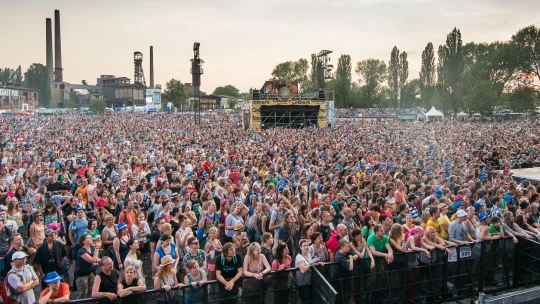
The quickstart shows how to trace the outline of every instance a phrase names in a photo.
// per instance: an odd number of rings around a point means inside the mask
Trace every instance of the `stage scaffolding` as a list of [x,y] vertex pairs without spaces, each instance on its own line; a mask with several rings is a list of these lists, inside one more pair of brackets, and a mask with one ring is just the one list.
[[320,106],[261,106],[260,112],[261,116],[261,129],[281,127],[288,128],[300,128],[308,126],[317,126],[317,122],[320,109]]

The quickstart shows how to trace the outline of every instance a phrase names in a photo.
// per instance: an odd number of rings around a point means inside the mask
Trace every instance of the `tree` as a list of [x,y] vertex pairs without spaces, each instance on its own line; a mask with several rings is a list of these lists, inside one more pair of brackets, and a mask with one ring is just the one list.
[[422,85],[420,79],[413,79],[402,87],[400,94],[401,94],[400,99],[401,106],[404,108],[410,108],[420,106],[422,106],[422,100],[419,98],[421,90],[420,89]]
[[493,104],[497,97],[497,93],[492,84],[492,83],[486,80],[483,80],[476,83],[475,85],[470,91],[465,100],[469,110],[475,112],[477,112],[484,116],[493,116]]
[[444,110],[454,110],[455,114],[457,112],[460,99],[459,92],[461,82],[461,78],[464,68],[463,64],[462,45],[461,32],[456,27],[452,32],[447,35],[446,44],[439,47],[438,53],[439,57],[438,75],[439,77],[438,81],[441,90],[447,90],[449,94],[448,104],[444,104]]
[[515,54],[519,59],[521,71],[526,74],[532,74],[540,80],[540,29],[535,27],[533,24],[529,26],[519,30],[516,34],[512,36],[512,43],[519,47],[518,48]]
[[399,49],[395,45],[391,52],[391,57],[388,66],[388,83],[391,101],[397,106],[398,105],[399,91],[399,78],[400,70],[399,53]]
[[39,103],[40,107],[49,107],[51,100],[51,91],[48,70],[44,65],[37,63],[33,63],[24,74],[24,86],[28,88],[33,89],[39,90]]
[[102,98],[95,98],[90,101],[89,108],[99,114],[103,114],[105,110],[106,106],[106,101]]
[[19,84],[22,84],[23,76],[22,78],[21,66],[19,65],[17,69],[14,70],[6,67],[5,69],[0,68],[0,82],[7,82]]
[[21,66],[20,64],[16,70],[15,70],[13,75],[12,77],[15,83],[20,84],[22,84],[23,80],[22,72],[21,70]]
[[399,103],[398,108],[400,108],[403,106],[402,103],[403,102],[402,97],[402,92],[401,92],[403,88],[407,82],[408,76],[409,74],[408,57],[406,52],[402,52],[400,55],[399,85],[400,95]]
[[538,100],[539,93],[537,88],[529,86],[521,86],[513,92],[507,96],[507,107],[511,109],[514,112],[522,113],[536,110],[536,106],[535,104]]
[[311,56],[311,62],[309,80],[305,85],[305,86],[300,89],[304,92],[317,92],[318,90],[317,70],[317,66],[319,62],[319,59],[316,54],[312,53]]
[[419,74],[421,98],[422,98],[423,104],[426,109],[429,109],[431,105],[433,97],[435,85],[436,85],[435,76],[436,71],[435,64],[435,57],[433,45],[430,41],[425,48],[422,54],[422,63],[421,70]]
[[225,86],[221,86],[216,88],[213,92],[214,95],[224,95],[234,97],[238,97],[239,95],[239,90],[235,87],[231,85],[227,85]]
[[299,87],[304,87],[309,81],[307,74],[309,67],[308,61],[305,59],[300,59],[297,61],[287,61],[276,65],[272,72],[272,79],[275,80],[282,81],[286,83],[291,83],[296,82],[301,86]]
[[166,83],[166,88],[162,94],[162,98],[165,102],[172,102],[174,107],[179,108],[182,104],[186,105],[186,95],[184,89],[184,84],[179,80],[173,78]]
[[74,108],[80,105],[81,104],[80,99],[81,98],[80,94],[76,91],[71,91],[69,97],[69,99],[66,106],[69,108]]
[[360,76],[359,83],[364,84],[361,89],[361,99],[360,103],[369,106],[379,105],[384,98],[384,92],[382,87],[382,83],[387,77],[387,68],[385,62],[377,59],[367,59],[358,62],[355,69],[356,73]]
[[349,106],[350,102],[351,92],[351,86],[352,74],[351,76],[352,68],[352,64],[350,55],[341,55],[338,61],[338,64],[336,72],[336,79],[335,96],[336,105],[339,107],[345,107]]

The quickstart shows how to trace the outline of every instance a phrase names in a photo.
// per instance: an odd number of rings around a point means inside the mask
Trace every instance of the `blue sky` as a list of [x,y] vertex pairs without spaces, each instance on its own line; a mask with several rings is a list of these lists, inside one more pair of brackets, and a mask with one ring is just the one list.
[[[149,84],[149,46],[154,45],[155,83],[163,84],[172,77],[185,82],[192,82],[189,71],[193,42],[201,42],[201,58],[205,60],[202,90],[210,93],[217,86],[231,84],[243,91],[262,85],[278,62],[307,58],[323,49],[333,50],[332,62],[337,66],[337,58],[342,54],[350,54],[354,65],[362,59],[375,58],[388,62],[393,45],[409,54],[410,79],[418,77],[422,51],[428,42],[432,42],[436,48],[445,41],[446,36],[455,26],[461,30],[464,43],[508,40],[518,29],[531,24],[539,25],[538,2],[530,0],[475,0],[471,1],[399,0],[208,0],[204,1],[164,0],[147,1],[135,0],[94,1],[34,0],[0,0],[0,6],[4,17],[2,21],[3,45],[0,52],[0,67],[16,68],[20,63],[25,71],[34,62],[45,63],[45,18],[52,17],[54,29],[54,9],[60,9],[61,14],[64,81],[80,84],[83,79],[94,85],[100,74],[133,77],[133,51],[141,51],[144,55],[144,67],[146,79]],[[353,80],[358,79],[353,69]]]

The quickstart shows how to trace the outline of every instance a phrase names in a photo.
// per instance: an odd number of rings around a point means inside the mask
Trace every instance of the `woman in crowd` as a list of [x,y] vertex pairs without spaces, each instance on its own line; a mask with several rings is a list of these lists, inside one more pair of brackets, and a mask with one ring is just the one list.
[[206,276],[206,272],[200,269],[198,264],[196,260],[189,260],[186,265],[187,267],[187,273],[184,277],[184,286],[192,286],[186,290],[185,304],[193,304],[202,302],[203,296],[203,286],[207,280]]
[[300,251],[297,255],[295,261],[295,267],[299,269],[296,272],[296,283],[298,287],[299,296],[303,303],[308,303],[312,301],[311,271],[311,266],[317,264],[321,265],[324,263],[319,261],[317,258],[312,258],[309,247],[308,242],[303,239],[299,241]]
[[132,234],[134,239],[138,241],[139,243],[140,250],[143,255],[143,259],[146,257],[146,253],[150,250],[148,241],[151,231],[145,216],[144,212],[137,213],[135,224],[133,223],[131,228]]
[[45,237],[45,226],[43,220],[43,214],[42,212],[35,214],[35,220],[30,227],[30,242],[31,246],[37,249],[44,241]]
[[209,229],[208,236],[208,240],[205,245],[204,249],[207,255],[208,275],[208,280],[215,280],[215,269],[216,261],[220,256],[222,251],[222,247],[221,243],[218,238],[218,232],[219,232],[217,227],[213,227]]
[[356,228],[351,232],[351,239],[350,248],[353,253],[359,257],[366,260],[365,265],[372,269],[375,267],[375,260],[370,250],[369,249],[360,229]]
[[246,296],[246,303],[255,304],[260,303],[260,292],[263,281],[265,275],[271,271],[270,265],[263,254],[261,254],[261,248],[259,244],[254,242],[248,246],[247,254],[244,260],[243,268],[244,270],[244,276],[249,278],[243,281],[243,286]]
[[157,304],[168,304],[177,303],[178,299],[177,292],[171,288],[178,287],[183,287],[184,285],[178,283],[174,263],[175,263],[175,259],[169,255],[166,255],[161,258],[159,266],[157,271],[154,277],[154,289],[166,289],[158,297]]
[[[427,226],[424,232],[424,236],[422,240],[422,243],[423,247],[431,251],[438,249],[442,251],[446,251],[446,253],[450,256],[452,256],[452,252],[450,249],[446,248],[446,244],[444,240],[440,238],[434,228],[430,226]],[[456,244],[451,243],[454,245]]]
[[503,213],[503,221],[502,225],[504,230],[509,232],[513,234],[514,236],[518,236],[523,237],[528,239],[532,239],[534,236],[530,234],[527,230],[524,230],[518,226],[515,222],[515,217],[512,212],[507,211]]
[[89,234],[94,240],[96,237],[100,237],[100,234],[97,228],[97,220],[95,219],[88,219],[88,222],[87,231],[84,233]]
[[17,224],[18,228],[18,233],[23,234],[24,234],[25,227],[23,221],[23,216],[22,211],[20,208],[18,199],[14,197],[12,197],[9,201],[7,207],[7,219],[13,221]]
[[244,225],[242,222],[238,222],[234,225],[234,229],[235,233],[232,238],[232,240],[236,247],[236,253],[241,256],[243,260],[246,255],[247,253],[247,249],[250,243],[249,238],[248,240],[247,234],[244,230]]
[[372,216],[371,215],[367,215],[365,216],[364,217],[364,226],[362,229],[362,234],[365,240],[367,240],[371,235],[375,235],[375,229],[374,231],[375,223],[375,222]]
[[540,232],[537,228],[532,227],[526,223],[524,216],[520,214],[515,217],[515,224],[516,228],[519,228],[524,232],[538,240],[540,239]]
[[103,245],[106,250],[111,246],[113,245],[113,242],[117,235],[117,229],[114,223],[114,218],[111,214],[107,213],[103,216],[105,225],[102,231],[102,235],[101,235]]
[[121,280],[123,279],[124,261],[129,251],[127,244],[130,238],[130,237],[127,231],[128,227],[125,223],[121,222],[118,225],[116,238],[113,240],[113,244],[114,254],[112,258],[115,263],[115,269],[119,272],[119,276]]
[[129,250],[129,251],[124,261],[124,265],[127,270],[127,266],[132,266],[136,272],[136,277],[144,281],[145,277],[143,273],[143,261],[139,258],[138,254],[138,250],[140,246],[140,242],[133,238],[132,238],[127,241],[127,246]]
[[320,232],[316,232],[311,235],[311,238],[310,253],[313,258],[317,258],[319,262],[327,262],[329,257],[328,250],[325,245],[322,235]]
[[229,204],[227,200],[228,199],[221,199],[220,202],[220,208],[218,212],[219,214],[219,222],[218,224],[220,241],[223,245],[227,240],[225,229],[226,224],[225,222],[229,215]]
[[124,274],[125,278],[118,283],[118,295],[121,299],[122,304],[123,303],[142,304],[144,301],[144,296],[138,294],[134,294],[134,292],[139,292],[146,291],[146,286],[144,278],[137,276],[137,271],[133,265],[127,265],[125,269]]
[[93,268],[94,264],[102,262],[99,256],[100,243],[99,242],[95,248],[94,243],[90,235],[84,233],[79,239],[79,243],[81,246],[77,253],[77,260],[75,273],[78,292],[77,299],[83,299],[91,297],[92,290],[94,283],[94,278],[95,274]]
[[176,245],[172,241],[172,237],[168,234],[163,234],[159,239],[161,243],[159,247],[156,248],[153,259],[153,268],[152,266],[153,271],[157,271],[159,266],[159,262],[163,257],[168,256],[172,257],[174,260],[174,266],[178,265],[179,257]]
[[[288,278],[290,274],[289,272],[281,272],[272,275],[272,281],[274,289],[276,290],[275,295],[275,303],[288,303],[289,299]],[[288,248],[285,243],[280,243],[276,250],[276,254],[273,260],[272,265],[272,271],[280,271],[285,270],[291,268],[292,258],[290,257]]]

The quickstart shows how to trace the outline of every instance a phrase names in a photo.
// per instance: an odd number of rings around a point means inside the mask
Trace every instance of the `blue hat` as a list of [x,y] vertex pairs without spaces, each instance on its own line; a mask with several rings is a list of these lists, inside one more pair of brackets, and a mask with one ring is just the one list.
[[389,163],[388,166],[388,168],[392,168],[395,166],[391,163]]
[[444,196],[443,195],[443,192],[441,190],[437,190],[434,192],[435,196],[440,197]]
[[98,167],[100,166],[100,163],[98,162],[97,161],[95,166]]
[[427,172],[427,175],[432,175],[433,174],[432,170],[427,170],[426,174]]
[[288,179],[282,179],[282,183],[285,185],[288,185],[289,181]]
[[87,164],[87,161],[86,160],[82,160],[81,163],[83,165]]
[[118,228],[118,231],[125,229],[127,229],[127,225],[123,222],[120,222],[118,225],[117,230]]
[[224,170],[222,168],[218,168],[218,173],[221,174]]
[[81,210],[84,211],[85,209],[81,207],[77,207],[75,210],[75,214],[76,213]]
[[481,207],[481,204],[478,202],[477,202],[473,204],[473,206],[476,210],[477,209]]
[[384,171],[384,167],[379,167],[379,171]]
[[369,173],[371,173],[372,172],[372,168],[368,168],[367,171]]
[[226,162],[222,165],[225,166],[226,166],[230,163]]
[[192,178],[194,177],[194,173],[190,172],[187,174],[187,178],[191,179]]
[[360,168],[366,167],[365,166],[362,162],[360,165]]
[[523,182],[527,181],[527,178],[521,178],[520,183],[525,183]]
[[293,169],[293,171],[299,171],[299,167],[297,166],[296,165]]
[[153,172],[153,174],[159,174],[159,170],[157,169],[156,168]]
[[513,199],[511,195],[507,193],[504,197],[505,198],[503,198],[506,203],[508,203],[512,202]]
[[463,202],[459,201],[457,201],[454,206],[456,208],[463,207],[464,206]]
[[203,177],[206,177],[210,175],[206,172],[204,172],[203,175]]
[[235,164],[234,166],[233,164],[232,169],[237,169],[238,168]]
[[482,221],[486,219],[489,218],[489,215],[484,212],[483,212],[479,214],[478,218],[481,222]]
[[317,190],[320,191],[323,187],[323,185],[322,184],[318,184],[317,186]]
[[62,276],[61,276],[56,272],[54,271],[47,274],[45,280],[44,278],[44,283],[49,284],[55,283],[60,281],[61,279],[62,281]]
[[284,187],[280,186],[279,186],[277,190],[279,194],[280,193],[281,193],[285,190]]
[[1,215],[0,217],[0,221],[2,221],[3,223],[4,219]]
[[113,183],[118,182],[116,181],[120,181],[120,178],[116,176],[113,180]]

